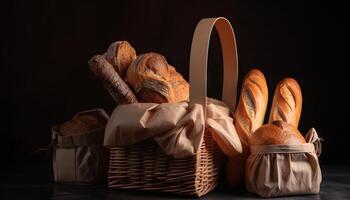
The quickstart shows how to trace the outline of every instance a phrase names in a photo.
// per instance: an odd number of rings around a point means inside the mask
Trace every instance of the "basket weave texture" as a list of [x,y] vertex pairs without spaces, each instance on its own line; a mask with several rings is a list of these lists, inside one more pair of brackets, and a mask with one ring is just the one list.
[[115,147],[111,149],[108,177],[108,187],[118,189],[130,189],[150,191],[155,191],[178,194],[194,196],[200,197],[211,191],[218,185],[222,170],[225,163],[225,156],[217,144],[212,138],[210,130],[206,129],[202,143],[200,148],[196,155],[185,158],[174,158],[163,153],[156,142],[152,139],[146,140],[137,144],[126,147]]

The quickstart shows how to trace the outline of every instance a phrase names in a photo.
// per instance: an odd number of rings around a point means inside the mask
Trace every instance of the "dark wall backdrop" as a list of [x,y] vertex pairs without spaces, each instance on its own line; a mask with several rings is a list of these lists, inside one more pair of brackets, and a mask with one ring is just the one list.
[[[299,81],[303,91],[304,102],[302,115],[299,129],[304,133],[311,127],[315,127],[320,135],[325,140],[321,162],[327,164],[350,164],[347,154],[347,141],[350,137],[345,128],[347,125],[344,116],[347,101],[344,94],[349,90],[344,76],[345,60],[345,33],[344,6],[337,4],[324,5],[317,1],[282,1],[278,2],[262,1],[235,1],[231,0],[219,1],[198,0],[194,1],[82,1],[62,1],[52,0],[24,1],[15,0],[2,5],[3,25],[1,29],[1,88],[1,156],[6,159],[8,164],[18,163],[34,154],[37,149],[44,147],[50,142],[52,125],[60,123],[71,118],[76,112],[91,108],[102,107],[110,113],[116,105],[104,89],[98,79],[93,76],[88,67],[87,60],[95,54],[104,52],[110,43],[119,40],[128,40],[140,54],[152,51],[160,53],[188,79],[188,69],[190,49],[193,32],[198,21],[205,17],[223,16],[229,19],[236,33],[239,57],[240,83],[244,75],[252,68],[260,68],[267,78],[271,100],[277,82],[285,77],[292,77]],[[210,55],[209,83],[208,88],[210,96],[216,97],[220,96],[221,78],[221,54],[217,36],[213,34]]]

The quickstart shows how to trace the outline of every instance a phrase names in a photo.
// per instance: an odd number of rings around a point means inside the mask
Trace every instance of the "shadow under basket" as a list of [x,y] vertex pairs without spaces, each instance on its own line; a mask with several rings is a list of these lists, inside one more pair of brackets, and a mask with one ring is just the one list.
[[156,142],[152,138],[131,146],[125,147],[112,147],[110,153],[110,161],[108,175],[108,187],[118,189],[130,189],[148,191],[154,191],[200,197],[211,191],[218,185],[222,170],[225,163],[226,157],[212,137],[210,132],[206,130],[204,136],[203,141],[199,150],[196,155],[185,158],[174,158],[163,153]]

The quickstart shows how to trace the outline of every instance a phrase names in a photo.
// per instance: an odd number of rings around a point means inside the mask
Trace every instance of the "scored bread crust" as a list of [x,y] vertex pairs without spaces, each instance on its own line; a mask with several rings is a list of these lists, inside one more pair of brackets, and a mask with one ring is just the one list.
[[253,132],[263,124],[265,114],[268,100],[268,90],[265,77],[262,72],[256,69],[253,69],[246,75],[243,82],[242,87],[241,93],[238,105],[234,115],[235,119],[234,124],[238,134],[239,135],[244,146],[248,147],[249,143],[248,141]]
[[300,118],[302,109],[302,93],[300,87],[298,83],[295,79],[289,78],[285,78],[279,82],[277,86],[274,94],[273,101],[271,109],[269,118],[269,122],[278,120],[282,120],[288,123],[294,125],[297,129],[299,122]]
[[170,70],[169,83],[170,83],[172,88],[173,88],[174,101],[187,101],[189,97],[189,86],[188,82],[184,79],[182,75],[176,71],[175,67],[172,66],[168,64],[168,66]]
[[136,53],[135,49],[131,46],[129,42],[125,41],[118,41],[113,43],[108,47],[108,48],[104,55],[106,59],[114,68],[117,73],[124,79],[126,75],[128,68],[132,62],[136,59]]
[[67,121],[60,125],[58,129],[59,133],[64,136],[84,133],[88,131],[94,130],[94,129],[102,127],[107,123],[106,119],[100,116],[89,114],[84,114],[76,117],[69,121]]
[[301,144],[306,143],[305,139],[303,136],[295,126],[286,122],[279,120],[277,120],[263,126],[256,130],[252,136],[251,136],[249,141],[251,145],[288,145]]
[[158,103],[177,102],[181,101],[188,100],[189,92],[189,86],[186,80],[177,72],[173,66],[169,65],[163,56],[159,54],[155,53],[147,53],[138,56],[135,61],[131,64],[127,72],[127,80],[134,90],[136,95],[140,102],[151,102]]
[[268,90],[265,77],[261,71],[254,69],[249,72],[245,77],[242,84],[242,88],[239,100],[234,116],[234,125],[239,136],[242,144],[243,149],[243,153],[233,157],[229,157],[226,167],[226,178],[227,184],[231,187],[235,187],[239,184],[244,180],[245,168],[245,161],[249,154],[249,139],[255,130],[260,127],[263,123],[267,105],[268,99]]

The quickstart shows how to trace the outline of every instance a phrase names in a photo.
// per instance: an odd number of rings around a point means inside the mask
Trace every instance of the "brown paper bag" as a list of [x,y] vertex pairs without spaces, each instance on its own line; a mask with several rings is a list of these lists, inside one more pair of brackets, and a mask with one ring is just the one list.
[[[87,184],[91,184],[103,181],[105,181],[107,176],[108,156],[108,151],[103,147],[104,129],[105,129],[104,125],[95,129],[72,135],[67,135],[63,136],[59,131],[59,125],[52,127],[53,158],[53,162],[54,178],[56,182],[66,182]],[[103,109],[95,109],[78,113],[73,119],[83,114],[97,115],[102,118],[108,120],[108,116]]]
[[251,153],[246,162],[246,187],[249,192],[255,193],[263,197],[269,197],[304,194],[317,194],[320,190],[320,184],[322,180],[321,170],[319,165],[318,158],[321,152],[321,144],[319,139],[315,130],[311,129],[306,137],[308,143],[300,145],[251,145]]

